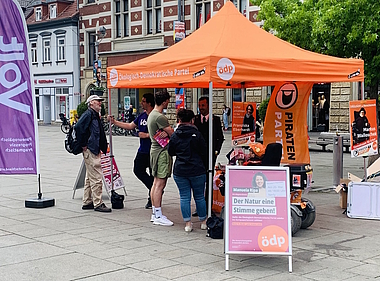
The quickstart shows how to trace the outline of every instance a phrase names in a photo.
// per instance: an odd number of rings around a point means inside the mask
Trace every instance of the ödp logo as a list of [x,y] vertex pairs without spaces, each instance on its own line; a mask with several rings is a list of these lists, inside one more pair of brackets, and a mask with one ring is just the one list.
[[227,81],[231,80],[235,72],[235,67],[231,60],[227,58],[222,58],[218,61],[217,66],[217,73],[220,78]]
[[297,86],[293,83],[289,83],[282,85],[278,92],[277,92],[275,100],[277,106],[282,109],[287,109],[291,107],[296,103],[298,96],[298,91]]
[[264,252],[286,252],[288,249],[288,235],[284,229],[278,226],[274,225],[269,225],[271,226],[267,226],[261,230],[258,236],[258,244],[260,249]]
[[113,68],[112,70],[111,68],[110,75],[110,83],[113,88],[118,82],[118,75],[117,70]]

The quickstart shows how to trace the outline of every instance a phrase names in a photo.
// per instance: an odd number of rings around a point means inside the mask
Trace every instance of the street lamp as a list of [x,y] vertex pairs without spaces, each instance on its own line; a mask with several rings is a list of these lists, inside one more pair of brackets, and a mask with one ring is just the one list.
[[98,31],[95,35],[96,36],[95,45],[95,61],[97,63],[97,67],[95,67],[95,62],[94,64],[95,77],[97,81],[97,86],[100,87],[101,85],[101,68],[98,63],[98,54],[99,44],[106,34],[106,28],[103,26],[101,26]]

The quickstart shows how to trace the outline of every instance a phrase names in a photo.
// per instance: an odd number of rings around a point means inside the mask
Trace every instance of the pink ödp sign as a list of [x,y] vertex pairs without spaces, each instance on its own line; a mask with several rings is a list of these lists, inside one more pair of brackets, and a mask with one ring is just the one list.
[[[289,171],[287,167],[226,166],[226,198],[225,238],[226,270],[227,266],[228,254],[259,254],[282,255],[290,256],[289,263],[291,263],[292,250],[291,243],[290,198],[290,194]],[[289,264],[289,272],[291,272],[291,264]]]

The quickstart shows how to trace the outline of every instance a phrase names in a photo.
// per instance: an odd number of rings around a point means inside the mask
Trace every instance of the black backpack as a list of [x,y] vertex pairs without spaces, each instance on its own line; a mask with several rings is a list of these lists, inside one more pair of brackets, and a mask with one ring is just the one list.
[[73,127],[70,127],[68,134],[66,135],[64,143],[65,143],[65,149],[70,153],[77,155],[83,152],[83,149],[79,143],[76,137],[75,125],[71,126]]
[[207,236],[214,239],[223,239],[224,223],[224,219],[215,215],[212,215],[212,216],[208,218],[206,222],[207,228]]

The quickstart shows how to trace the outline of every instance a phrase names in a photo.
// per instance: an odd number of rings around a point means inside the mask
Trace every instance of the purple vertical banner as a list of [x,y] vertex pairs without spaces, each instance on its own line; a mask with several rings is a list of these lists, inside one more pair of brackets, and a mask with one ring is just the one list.
[[0,0],[0,106],[0,174],[37,174],[38,170],[37,155],[38,157],[37,132],[34,110],[35,97],[32,89],[28,47],[28,38],[26,25],[24,16],[19,5],[16,0]]

